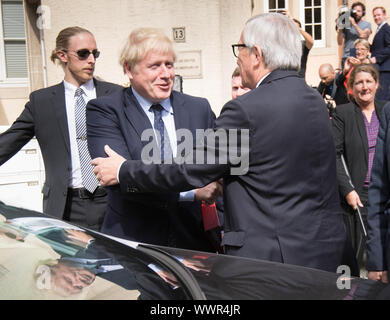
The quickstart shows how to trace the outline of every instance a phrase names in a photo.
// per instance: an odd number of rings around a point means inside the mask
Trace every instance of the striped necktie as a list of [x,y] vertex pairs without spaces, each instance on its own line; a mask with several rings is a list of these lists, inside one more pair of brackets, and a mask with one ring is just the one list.
[[91,158],[88,149],[87,141],[86,118],[86,103],[83,97],[83,91],[81,88],[77,88],[75,95],[76,100],[75,103],[75,113],[76,135],[76,139],[79,153],[81,170],[83,185],[89,192],[93,193],[98,186],[98,181],[93,172],[93,168],[91,164]]
[[154,128],[159,134],[161,139],[160,144],[160,151],[161,161],[164,162],[168,162],[170,161],[167,161],[172,159],[173,154],[170,143],[168,134],[163,121],[162,117],[162,113],[163,107],[159,104],[155,104],[150,107],[150,110],[152,110],[154,114]]

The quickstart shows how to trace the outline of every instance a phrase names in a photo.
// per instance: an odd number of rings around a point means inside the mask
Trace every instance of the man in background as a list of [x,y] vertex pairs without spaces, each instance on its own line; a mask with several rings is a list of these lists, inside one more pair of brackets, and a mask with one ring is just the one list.
[[366,8],[364,4],[360,2],[354,2],[351,7],[354,12],[349,17],[345,24],[344,28],[337,28],[337,39],[338,45],[343,46],[343,52],[342,61],[341,65],[343,70],[346,58],[350,56],[350,51],[354,46],[354,41],[360,38],[368,40],[368,39],[372,32],[371,29],[371,24],[368,22],[363,20],[364,15],[365,17]]
[[242,85],[242,81],[239,66],[238,68],[237,66],[232,75],[232,99],[235,99],[240,96],[250,91],[250,88],[245,87]]
[[334,100],[336,105],[344,104],[349,102],[346,90],[343,81],[345,78],[344,76],[341,82],[340,74],[336,72],[331,64],[327,63],[320,65],[318,73],[321,80],[317,88],[318,91],[324,99],[329,100],[329,99]]
[[106,207],[106,191],[99,184],[94,176],[86,143],[85,106],[89,99],[107,95],[119,89],[118,85],[97,80],[93,77],[94,73],[96,60],[99,54],[94,36],[90,31],[79,27],[70,27],[62,30],[56,38],[56,47],[51,56],[53,62],[59,61],[65,73],[64,81],[56,85],[32,92],[23,112],[6,132],[0,135],[0,164],[4,163],[15,154],[31,139],[36,136],[41,150],[45,167],[45,182],[42,190],[43,196],[43,209],[44,213],[96,230],[100,230]]
[[387,17],[386,15],[386,11],[384,7],[377,7],[373,9],[373,16],[374,20],[378,27],[371,46],[371,62],[378,65],[378,67],[380,74],[379,80],[380,86],[375,97],[379,100],[390,100],[390,26],[386,21]]

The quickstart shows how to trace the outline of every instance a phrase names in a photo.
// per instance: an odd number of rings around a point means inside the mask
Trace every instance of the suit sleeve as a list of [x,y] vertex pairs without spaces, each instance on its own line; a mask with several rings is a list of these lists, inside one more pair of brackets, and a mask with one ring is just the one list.
[[207,100],[208,113],[209,117],[208,115],[208,128],[213,128],[215,123],[216,118],[215,114],[212,110],[210,105]]
[[130,160],[130,155],[127,148],[122,132],[119,125],[118,117],[113,108],[110,107],[111,100],[106,98],[94,99],[88,102],[86,114],[87,128],[87,134],[88,146],[91,157],[93,159],[97,157],[107,157],[104,151],[104,146],[107,145],[116,152],[125,158]]
[[387,153],[390,147],[389,142],[387,139],[390,104],[386,105],[383,110],[383,116],[378,135],[374,160],[371,172],[371,180],[369,190],[369,199],[368,214],[367,218],[368,220],[367,259],[367,270],[372,271],[382,271],[388,269],[385,252],[388,230],[388,214],[386,211],[387,204],[390,199],[390,189],[389,182]]
[[345,197],[349,193],[354,190],[346,173],[340,156],[344,155],[345,133],[345,129],[344,116],[336,107],[332,122],[332,130],[336,151],[337,178],[338,179],[339,189],[342,196]]
[[344,83],[346,79],[345,75],[342,71],[341,73],[337,74],[335,80],[335,84],[336,82],[337,87],[344,86]]
[[[178,192],[202,187],[216,180],[229,173],[229,169],[238,165],[229,158],[225,160],[218,156],[223,154],[224,150],[219,145],[217,149],[212,136],[218,131],[227,133],[229,129],[246,129],[249,133],[249,121],[240,104],[234,101],[230,101],[224,107],[220,116],[215,122],[214,130],[210,130],[209,134],[205,134],[204,145],[194,146],[193,155],[198,153],[205,155],[204,159],[207,159],[208,152],[212,152],[216,155],[214,164],[193,163],[194,157],[186,158],[183,164],[174,163],[170,165],[166,164],[161,165],[155,164],[148,165],[139,160],[137,161],[128,161],[124,162],[120,170],[119,176],[121,183],[121,188],[124,190],[128,188],[136,188],[142,192],[147,191],[158,192],[169,191]],[[243,158],[246,156],[241,154]],[[249,147],[247,153],[249,152]]]
[[390,27],[388,27],[383,31],[385,31],[384,36],[384,45],[383,49],[381,49],[375,52],[375,56],[377,64],[381,65],[382,64],[390,57]]
[[[35,133],[35,127],[33,114],[32,109],[32,103],[33,102],[28,102],[20,116],[16,120],[9,129],[0,135],[0,165],[4,163],[14,155],[30,140],[34,137]],[[31,101],[31,95],[29,100]]]

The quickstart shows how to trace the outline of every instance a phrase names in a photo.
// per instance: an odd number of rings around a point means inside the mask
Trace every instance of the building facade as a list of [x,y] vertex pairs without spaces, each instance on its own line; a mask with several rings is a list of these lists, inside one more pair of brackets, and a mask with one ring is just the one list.
[[[315,44],[309,55],[306,74],[308,85],[317,86],[319,82],[318,71],[319,65],[329,61],[335,68],[339,66],[341,48],[337,44],[337,37],[335,27],[340,7],[346,3],[351,5],[354,1],[338,0],[182,0],[96,0],[92,1],[60,0],[0,0],[0,125],[4,129],[11,124],[22,111],[31,91],[60,82],[64,76],[61,67],[53,64],[49,58],[55,45],[55,39],[59,31],[66,27],[78,25],[91,31],[95,36],[101,55],[97,61],[95,75],[104,80],[127,86],[128,80],[118,62],[119,53],[126,38],[133,29],[140,27],[157,27],[163,29],[175,43],[178,58],[175,66],[177,74],[183,77],[183,92],[207,98],[217,116],[223,106],[231,97],[230,91],[231,75],[237,63],[232,53],[231,44],[237,43],[246,20],[256,14],[287,9],[293,17],[300,20],[306,31],[312,34]],[[372,7],[383,6],[390,11],[389,2],[384,0],[363,1],[367,6],[365,20],[371,22],[374,32],[376,28],[372,18]]]
[[[217,115],[230,96],[230,76],[236,65],[230,46],[238,41],[243,25],[248,18],[255,14],[285,9],[289,10],[290,15],[301,21],[307,31],[312,34],[315,44],[309,55],[306,77],[308,84],[315,86],[320,82],[317,72],[320,63],[331,62],[336,68],[339,64],[340,49],[337,43],[335,24],[340,6],[346,1],[336,0],[199,0],[195,2],[188,0],[110,0],[80,1],[72,0],[0,0],[0,125],[10,125],[22,110],[30,92],[44,86],[52,85],[61,81],[63,74],[61,68],[51,63],[49,59],[51,52],[54,48],[56,36],[60,30],[68,26],[79,25],[88,29],[96,36],[98,47],[102,53],[96,65],[96,75],[102,79],[120,84],[127,84],[127,79],[118,63],[119,52],[127,36],[133,29],[141,26],[162,28],[175,42],[178,58],[175,71],[183,76],[183,90],[187,93],[208,98]],[[367,8],[366,20],[370,21],[375,29],[371,14],[372,8],[378,5],[387,6],[384,0],[365,1]]]

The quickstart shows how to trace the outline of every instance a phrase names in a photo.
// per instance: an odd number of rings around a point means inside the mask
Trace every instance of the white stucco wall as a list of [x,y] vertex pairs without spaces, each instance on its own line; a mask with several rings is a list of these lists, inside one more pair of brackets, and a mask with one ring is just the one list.
[[[203,78],[199,79],[184,79],[183,86],[185,93],[208,98],[215,112],[218,114],[223,105],[230,97],[230,76],[236,65],[231,49],[231,44],[237,42],[244,23],[251,16],[250,1],[224,0],[200,0],[196,1],[184,0],[166,0],[162,1],[150,0],[97,0],[92,3],[88,1],[83,2],[72,0],[43,0],[41,4],[50,7],[52,28],[45,30],[46,56],[49,57],[54,46],[56,36],[61,29],[70,26],[77,25],[87,28],[95,35],[98,46],[102,53],[97,62],[95,74],[105,80],[125,85],[128,81],[118,63],[119,53],[126,38],[133,29],[140,27],[161,27],[172,40],[172,27],[186,27],[186,43],[175,43],[176,51],[188,51],[201,50]],[[48,61],[48,78],[49,86],[58,82],[63,78],[62,70]]]

